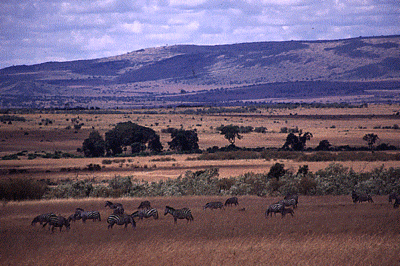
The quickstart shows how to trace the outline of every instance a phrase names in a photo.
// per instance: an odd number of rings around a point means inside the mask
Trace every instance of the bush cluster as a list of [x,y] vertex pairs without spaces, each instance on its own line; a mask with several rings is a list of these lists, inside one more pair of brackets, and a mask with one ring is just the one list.
[[310,172],[307,165],[301,166],[296,174],[285,169],[283,164],[273,166],[268,173],[247,173],[236,177],[220,178],[218,168],[212,168],[194,172],[189,171],[175,179],[162,180],[157,182],[150,182],[129,177],[116,177],[110,180],[96,183],[94,180],[72,181],[55,186],[47,190],[43,198],[72,198],[95,197],[135,197],[168,196],[213,195],[236,195],[281,196],[290,193],[297,193],[303,195],[350,195],[353,189],[360,193],[383,194],[388,194],[392,192],[400,193],[400,168],[393,168],[385,169],[383,166],[366,173],[358,173],[340,164],[334,163],[314,173]]
[[0,199],[5,201],[11,200],[15,201],[24,200],[41,199],[44,195],[47,190],[48,192],[48,187],[46,183],[41,181],[31,180],[33,179],[15,178],[6,179],[0,180]]

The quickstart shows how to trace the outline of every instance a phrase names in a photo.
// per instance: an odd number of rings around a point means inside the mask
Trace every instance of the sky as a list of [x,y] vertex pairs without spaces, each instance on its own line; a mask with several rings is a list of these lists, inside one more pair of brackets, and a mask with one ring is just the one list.
[[99,58],[118,55],[145,48],[182,44],[211,45],[266,41],[310,40],[329,40],[365,36],[400,35],[400,0],[394,0],[98,0],[0,0],[0,68],[16,65],[29,65],[53,61],[64,61]]

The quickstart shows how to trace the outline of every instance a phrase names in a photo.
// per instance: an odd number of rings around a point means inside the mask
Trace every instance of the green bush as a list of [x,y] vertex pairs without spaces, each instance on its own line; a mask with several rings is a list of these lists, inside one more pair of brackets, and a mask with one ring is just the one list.
[[33,180],[34,179],[13,178],[8,179],[0,180],[0,198],[3,200],[22,200],[37,199],[41,199],[47,190],[48,188],[45,182]]

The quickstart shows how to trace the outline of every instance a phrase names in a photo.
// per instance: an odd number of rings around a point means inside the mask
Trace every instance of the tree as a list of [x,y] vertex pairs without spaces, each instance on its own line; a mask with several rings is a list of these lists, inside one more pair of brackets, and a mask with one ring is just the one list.
[[239,139],[243,138],[242,137],[239,133],[240,131],[238,130],[240,130],[239,126],[230,125],[226,126],[222,126],[216,129],[220,131],[220,134],[224,135],[226,139],[230,142],[231,145],[234,145],[236,138]]
[[[115,128],[105,133],[105,139],[107,152],[114,154],[119,154],[130,145],[132,153],[135,153],[143,151],[147,148],[152,151],[157,152],[161,151],[162,147],[159,136],[155,132],[153,129],[141,126],[131,122],[121,122],[116,125]],[[148,145],[146,148],[146,143]]]
[[331,145],[332,146],[329,142],[328,140],[321,140],[319,144],[315,149],[319,151],[326,151],[330,150]]
[[271,167],[269,173],[267,174],[268,178],[276,178],[277,180],[284,175],[285,175],[286,171],[284,168],[284,164],[276,163],[272,166]]
[[306,145],[306,142],[312,138],[314,136],[309,132],[305,132],[303,135],[301,131],[300,131],[297,137],[294,133],[289,133],[284,144],[282,148],[286,150],[291,149],[296,151],[300,151],[304,149]]
[[87,139],[85,139],[82,145],[83,152],[86,157],[100,157],[104,155],[105,151],[105,146],[106,148],[105,142],[101,135],[100,135],[98,131],[92,131]]
[[372,133],[368,133],[370,134],[367,134],[363,136],[363,140],[367,142],[368,144],[369,149],[372,151],[373,151],[373,146],[375,143],[379,138],[376,134]]
[[190,151],[195,151],[199,149],[198,140],[198,138],[196,130],[192,130],[174,129],[176,130],[171,130],[171,137],[172,139],[168,144],[172,150],[175,150],[183,152]]

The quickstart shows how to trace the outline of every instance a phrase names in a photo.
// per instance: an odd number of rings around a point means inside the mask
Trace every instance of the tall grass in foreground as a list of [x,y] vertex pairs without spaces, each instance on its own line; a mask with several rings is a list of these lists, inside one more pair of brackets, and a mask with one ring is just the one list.
[[[158,197],[148,199],[161,213],[159,220],[150,219],[137,222],[137,229],[116,226],[111,230],[107,230],[106,218],[110,211],[104,208],[105,199],[59,200],[24,202],[11,202],[1,206],[0,227],[2,239],[0,243],[2,265],[119,265],[291,265],[397,265],[400,261],[399,253],[400,229],[398,224],[400,213],[387,202],[387,197],[380,196],[374,197],[375,204],[353,204],[350,196],[326,196],[300,197],[299,208],[295,210],[295,216],[281,219],[280,215],[265,219],[264,214],[267,206],[281,198],[247,196],[239,197],[240,206],[236,207],[229,207],[224,210],[203,210],[201,206],[210,201],[224,201],[224,197],[208,196],[194,196],[190,197]],[[46,229],[30,226],[31,219],[39,213],[50,211],[67,216],[77,207],[100,210],[103,218],[101,222],[72,223],[70,232],[61,232],[57,230],[52,234]],[[162,215],[165,205],[191,208],[195,220],[191,224],[181,220],[175,226],[172,217]],[[127,213],[133,212],[143,198],[128,199],[123,198],[114,200],[123,203]],[[238,210],[245,207],[245,211]]]

